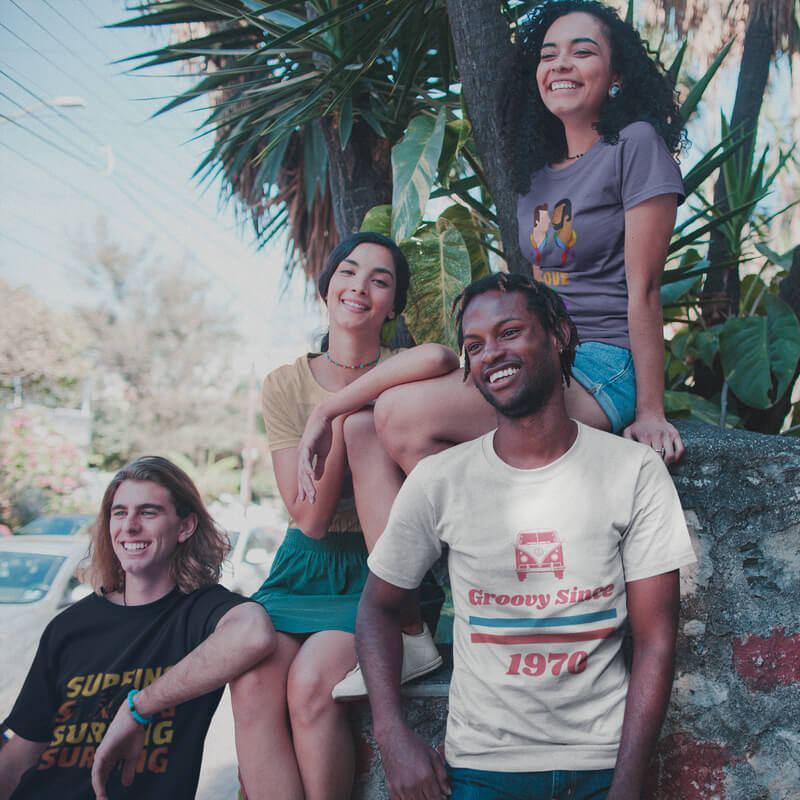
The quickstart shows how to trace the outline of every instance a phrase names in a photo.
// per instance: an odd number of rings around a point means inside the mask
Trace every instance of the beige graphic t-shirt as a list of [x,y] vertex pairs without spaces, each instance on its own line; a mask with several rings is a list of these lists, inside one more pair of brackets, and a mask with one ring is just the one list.
[[616,763],[628,684],[621,646],[627,613],[625,583],[664,573],[696,561],[678,498],[666,467],[650,448],[579,424],[577,440],[565,455],[541,469],[519,470],[503,462],[494,451],[493,433],[422,460],[406,480],[392,508],[389,522],[368,560],[369,568],[381,579],[404,588],[414,588],[446,542],[454,608],[454,665],[445,750],[450,765],[498,772],[611,769]]
[[[321,386],[313,376],[309,364],[312,359],[325,356],[320,353],[307,353],[297,359],[294,363],[281,366],[267,375],[262,386],[262,410],[270,451],[296,447],[300,442],[307,421],[316,405],[333,394]],[[342,497],[330,527],[334,531],[361,531],[354,502],[349,471],[344,483]],[[379,363],[401,351],[382,346]],[[294,519],[289,519],[289,527],[296,527]]]

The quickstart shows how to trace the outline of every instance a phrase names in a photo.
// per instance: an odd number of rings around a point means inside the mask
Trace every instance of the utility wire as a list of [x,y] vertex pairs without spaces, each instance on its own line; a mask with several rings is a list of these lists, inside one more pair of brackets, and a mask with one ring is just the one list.
[[29,128],[17,120],[0,113],[0,117],[11,123],[15,126],[28,133],[62,153],[75,160],[94,171],[98,169],[97,165],[91,163],[82,157],[71,152],[65,148]]
[[[158,221],[154,219],[138,200],[126,187],[121,185],[118,181],[113,181],[117,188],[134,206],[139,212],[155,226],[156,230],[162,230],[162,227]],[[44,31],[81,63],[91,70],[94,75],[97,72],[81,58],[49,31],[31,15],[12,0],[12,4],[20,10],[40,28]],[[217,272],[202,261],[193,250],[184,243],[173,236],[173,240],[185,247],[196,259],[198,264],[209,274],[221,282],[229,292],[239,295]],[[0,26],[46,61],[63,72],[63,67],[59,65],[4,24],[0,23]],[[124,160],[133,165],[136,169],[146,173],[155,184],[177,196],[182,203],[186,203],[185,199],[178,194],[167,184],[143,170],[141,163],[136,162],[124,156]],[[94,170],[97,168],[57,145],[23,125],[15,123],[20,127],[50,145],[55,147],[65,154],[80,161]],[[98,139],[68,116],[56,109],[55,109],[60,116],[82,133],[97,143]],[[16,84],[40,102],[47,104],[44,100],[11,76],[4,72],[0,71]],[[77,80],[74,75],[70,75],[71,79],[75,81],[91,92],[84,82]],[[165,208],[173,214],[175,209],[160,203],[160,204]],[[75,187],[62,179],[61,182],[78,191]],[[39,165],[34,165],[51,175],[52,173]],[[192,211],[205,218],[209,218],[204,214],[200,214],[192,207]],[[10,147],[9,148],[18,155],[23,156],[19,152]],[[102,205],[100,202],[95,199],[98,204]],[[29,159],[24,159],[32,163]]]
[[43,3],[49,8],[77,33],[80,37],[103,57],[106,61],[110,60],[107,54],[95,43],[65,15],[47,0],[42,0]]
[[[65,140],[60,130],[39,116],[34,116],[31,118],[58,136]],[[0,95],[23,111],[27,109],[20,103],[4,93],[5,92],[0,91]],[[16,123],[15,118],[0,113],[0,117],[4,118],[8,121],[16,124],[20,127],[27,131],[28,129],[24,126]],[[79,156],[73,156],[77,158]]]
[[[135,161],[121,153],[120,159],[127,161],[139,171],[148,176],[155,184],[171,193],[179,199],[181,203],[186,204],[186,200],[169,185],[152,175],[147,169],[142,166],[146,159]],[[48,30],[30,14],[18,5],[15,0],[11,0],[12,4],[21,11],[39,27],[75,58],[83,64],[96,76],[97,72],[57,37]],[[94,141],[98,146],[102,147],[106,144],[101,142],[94,136],[79,125],[72,118],[57,110],[58,114],[70,124]],[[5,26],[3,26],[35,52],[54,65],[54,61],[50,60],[34,47]],[[235,221],[232,225],[222,225],[223,231],[232,232],[239,226]],[[45,102],[42,98],[36,95],[18,82],[14,81],[18,85],[41,102]],[[117,89],[105,78],[101,75],[104,81],[110,85],[116,94],[120,94]],[[199,213],[194,207],[190,207],[194,213]],[[78,81],[73,75],[67,73],[72,79]],[[200,214],[205,218],[209,218],[207,214]]]
[[6,30],[15,38],[38,55],[57,70],[58,74],[66,74],[87,92],[91,94],[93,90],[86,84],[63,70],[63,65],[59,64],[44,54],[16,33],[4,23],[0,22],[0,27]]
[[26,242],[21,241],[0,230],[0,237],[1,237],[15,244],[20,247],[37,255],[68,273],[72,269],[65,264],[54,259],[49,255],[43,252],[37,248]]
[[[187,200],[169,184],[154,176],[143,164],[122,154],[119,158],[131,165],[135,170],[149,178],[155,185],[171,194],[194,213],[205,219],[209,219],[220,224],[216,219],[189,206]],[[104,142],[68,115],[56,107],[51,106],[62,119],[101,148],[105,146]],[[0,68],[0,73],[8,78],[33,98],[44,105],[48,105],[48,102],[4,71]],[[162,207],[175,214],[175,209],[161,203]],[[21,105],[6,95],[0,92],[5,97],[22,109]],[[118,175],[113,175],[112,179],[115,184],[120,179]],[[130,183],[136,187],[138,191],[142,190],[132,180],[128,179]],[[235,228],[235,224],[229,228],[222,227],[228,230]],[[96,171],[99,167],[92,165],[92,169]],[[28,131],[25,126],[19,126]]]
[[63,48],[77,61],[85,66],[92,74],[96,74],[96,68],[87,63],[82,57],[68,46],[47,28],[39,22],[36,18],[23,8],[14,0],[9,0],[13,6],[14,6],[58,44]]
[[107,204],[103,201],[100,201],[84,188],[80,188],[70,181],[60,176],[50,168],[43,166],[25,154],[3,141],[0,141],[0,146],[4,147],[12,152],[21,159],[35,167],[53,179],[70,189],[78,195],[87,197],[96,203],[101,208]]

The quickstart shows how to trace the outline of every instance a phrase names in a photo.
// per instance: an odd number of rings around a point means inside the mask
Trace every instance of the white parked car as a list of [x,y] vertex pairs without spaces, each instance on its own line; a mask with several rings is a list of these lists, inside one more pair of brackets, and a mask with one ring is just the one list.
[[280,533],[265,526],[248,528],[244,533],[233,530],[227,531],[232,548],[230,555],[223,565],[220,583],[232,591],[248,596],[259,588],[269,572],[274,554],[280,541]]
[[89,586],[81,584],[76,575],[76,569],[88,553],[89,537],[81,535],[66,536],[38,535],[26,535],[0,538],[0,638],[3,644],[0,650],[0,718],[4,718],[10,709],[33,659],[40,636],[49,621],[61,610],[92,591]]

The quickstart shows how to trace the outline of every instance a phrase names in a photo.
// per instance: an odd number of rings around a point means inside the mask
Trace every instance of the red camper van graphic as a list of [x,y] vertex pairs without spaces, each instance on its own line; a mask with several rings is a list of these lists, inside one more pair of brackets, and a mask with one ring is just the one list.
[[539,531],[535,532],[522,532],[517,534],[515,546],[516,570],[519,581],[523,581],[529,573],[537,573],[552,572],[557,579],[562,579],[564,574],[564,561],[562,547],[555,531]]

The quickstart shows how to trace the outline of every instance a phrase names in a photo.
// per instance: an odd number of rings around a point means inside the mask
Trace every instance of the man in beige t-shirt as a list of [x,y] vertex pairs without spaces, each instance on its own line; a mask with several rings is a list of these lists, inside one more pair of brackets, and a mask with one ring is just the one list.
[[[485,278],[466,289],[458,324],[470,376],[497,412],[498,430],[423,460],[407,479],[393,507],[389,522],[368,561],[371,571],[358,612],[357,645],[372,704],[374,727],[391,793],[398,798],[437,798],[452,791],[452,798],[634,798],[641,792],[647,762],[661,725],[671,686],[678,603],[678,568],[695,560],[675,489],[659,455],[651,448],[578,424],[567,416],[561,377],[568,380],[577,337],[558,296],[543,285],[517,275]],[[454,608],[454,665],[445,748],[447,764],[404,724],[399,701],[397,614],[407,597],[446,542]],[[626,621],[634,633],[634,666],[629,679],[620,648]]]

